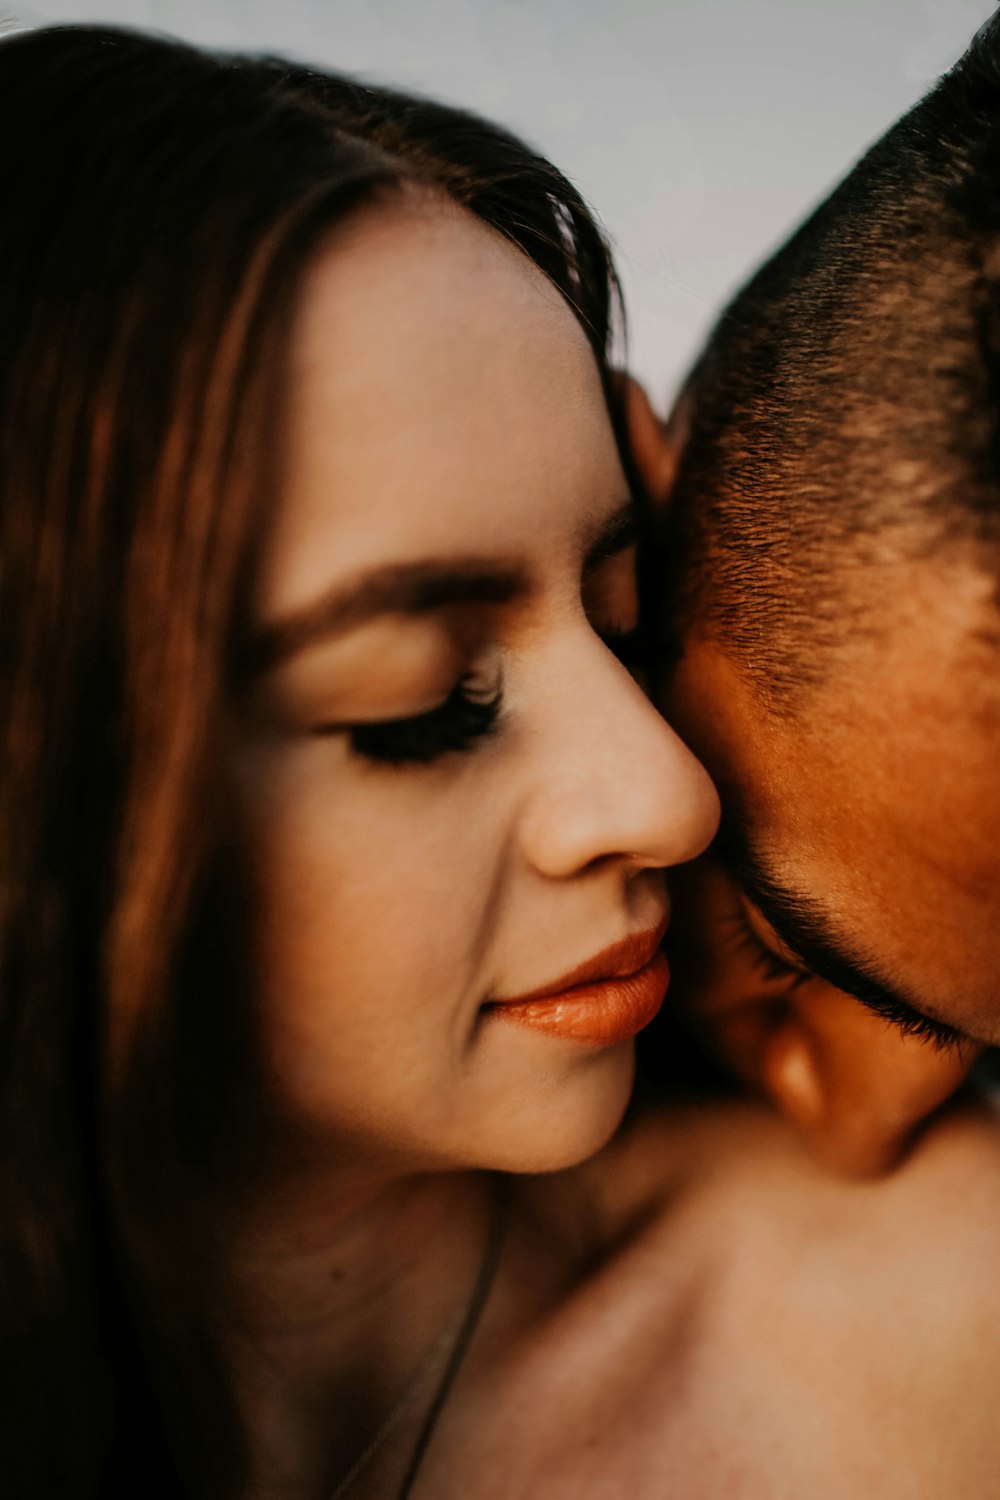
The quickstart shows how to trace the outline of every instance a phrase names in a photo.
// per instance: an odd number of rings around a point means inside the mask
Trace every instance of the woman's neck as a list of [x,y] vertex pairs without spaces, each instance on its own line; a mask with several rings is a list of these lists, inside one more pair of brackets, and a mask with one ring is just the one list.
[[[204,1312],[223,1385],[230,1395],[246,1464],[242,1495],[276,1495],[312,1500],[330,1494],[436,1349],[446,1361],[445,1334],[458,1327],[482,1258],[491,1220],[493,1199],[491,1178],[476,1174],[433,1174],[405,1177],[347,1175],[314,1168],[287,1172],[235,1204],[206,1217],[196,1258],[212,1297]],[[400,1422],[402,1442],[408,1426]]]

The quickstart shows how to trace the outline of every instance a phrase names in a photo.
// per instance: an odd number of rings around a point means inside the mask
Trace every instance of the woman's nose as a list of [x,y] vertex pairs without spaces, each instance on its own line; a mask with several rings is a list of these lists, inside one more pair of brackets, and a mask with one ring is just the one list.
[[565,661],[558,676],[559,691],[548,693],[534,748],[537,771],[522,818],[522,848],[537,871],[551,878],[565,878],[606,860],[628,861],[638,867],[668,867],[694,858],[712,841],[719,819],[719,800],[708,774],[665,721],[626,670],[594,637],[590,649],[577,651],[569,671]]

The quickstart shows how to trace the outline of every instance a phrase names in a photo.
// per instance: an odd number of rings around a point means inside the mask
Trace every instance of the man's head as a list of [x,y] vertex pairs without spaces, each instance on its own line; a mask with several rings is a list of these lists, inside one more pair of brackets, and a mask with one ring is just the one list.
[[784,948],[815,972],[912,1032],[1000,1041],[1000,24],[989,23],[957,68],[870,152],[812,218],[738,296],[720,322],[682,398],[683,450],[669,512],[662,590],[666,648],[674,666],[664,682],[664,704],[717,778],[726,812],[720,854]]

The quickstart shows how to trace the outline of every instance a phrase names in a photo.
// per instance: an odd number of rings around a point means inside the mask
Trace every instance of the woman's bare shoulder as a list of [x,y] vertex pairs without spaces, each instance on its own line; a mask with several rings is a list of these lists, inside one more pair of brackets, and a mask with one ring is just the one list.
[[[947,1246],[949,1255],[968,1254],[985,1274],[990,1268],[978,1259],[986,1242],[1000,1243],[1000,1107],[981,1097],[950,1106],[933,1120],[901,1164],[892,1173],[859,1181],[840,1177],[816,1160],[792,1129],[769,1107],[748,1099],[706,1101],[638,1111],[602,1152],[577,1172],[615,1240],[631,1225],[649,1224],[665,1215],[673,1220],[738,1223],[745,1234],[837,1240],[850,1236],[870,1236],[926,1259]],[[925,1239],[931,1225],[934,1231],[933,1245]],[[1000,1274],[994,1280],[1000,1298]]]
[[[783,1440],[772,1428],[775,1407],[808,1423],[814,1410],[823,1410],[823,1443],[849,1442],[879,1464],[890,1449],[909,1446],[927,1475],[940,1474],[941,1484],[925,1493],[979,1494],[976,1483],[1000,1461],[991,1392],[1000,1380],[1000,1113],[983,1100],[957,1105],[940,1114],[894,1173],[860,1182],[838,1178],[815,1162],[776,1115],[750,1103],[658,1112],[639,1122],[593,1169],[604,1177],[605,1203],[622,1216],[623,1240],[644,1250],[629,1260],[653,1308],[676,1279],[696,1330],[697,1361],[683,1375],[691,1403],[687,1416],[713,1431],[722,1390],[749,1413],[761,1439]],[[665,1276],[666,1268],[684,1268],[683,1278]]]
[[[587,1229],[598,1231],[595,1250],[546,1317],[546,1339],[533,1341],[532,1377],[540,1390],[558,1389],[568,1423],[575,1411],[585,1427],[595,1409],[626,1426],[639,1411],[655,1417],[634,1433],[629,1451],[657,1480],[657,1493],[735,1494],[733,1473],[744,1475],[739,1493],[975,1497],[991,1492],[1000,1458],[992,1392],[1000,1380],[1000,1280],[995,1249],[1000,1240],[1000,1119],[984,1104],[964,1104],[942,1114],[895,1173],[862,1182],[840,1179],[816,1163],[778,1116],[756,1103],[734,1100],[636,1113],[598,1158],[562,1177],[569,1189],[561,1199],[555,1183],[536,1185],[545,1212],[590,1208]],[[565,1370],[573,1370],[572,1402],[565,1393]]]
[[[929,1418],[935,1398],[952,1402],[955,1390],[1000,1379],[1000,1274],[996,1268],[1000,1233],[1000,1111],[978,1099],[955,1105],[938,1115],[895,1172],[862,1181],[840,1178],[814,1160],[784,1123],[764,1107],[737,1104],[667,1112],[642,1123],[631,1146],[633,1173],[618,1172],[633,1197],[625,1206],[638,1230],[681,1259],[701,1262],[707,1296],[705,1338],[722,1349],[742,1349],[751,1368],[766,1344],[820,1392],[828,1365],[870,1372],[875,1387],[894,1387],[899,1373],[912,1368],[913,1389],[899,1413],[899,1422]],[[660,1152],[673,1166],[658,1182],[656,1165]],[[643,1178],[647,1197],[644,1216],[636,1210]]]

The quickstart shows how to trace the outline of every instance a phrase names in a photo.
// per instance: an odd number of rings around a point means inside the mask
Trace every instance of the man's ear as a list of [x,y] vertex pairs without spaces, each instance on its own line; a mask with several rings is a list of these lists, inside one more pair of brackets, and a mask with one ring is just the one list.
[[654,411],[644,388],[631,375],[623,374],[621,378],[625,413],[630,445],[637,467],[651,499],[658,504],[665,503],[672,487],[680,451],[678,445]]
[[789,998],[786,1016],[764,1041],[759,1051],[760,1085],[803,1132],[820,1155],[841,1170],[861,1176],[890,1169],[906,1149],[918,1128],[962,1083],[980,1051],[971,1045],[942,1051],[927,1039],[901,1036],[897,1029],[833,987],[816,982],[804,985]]

